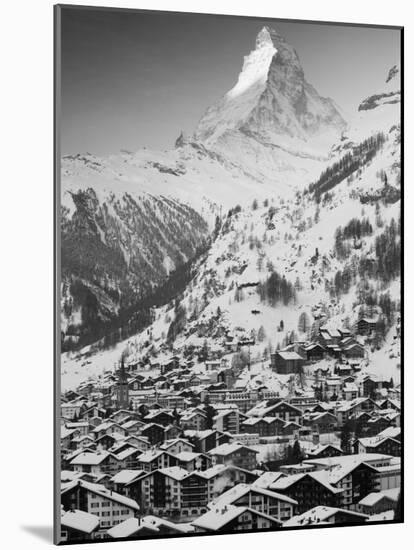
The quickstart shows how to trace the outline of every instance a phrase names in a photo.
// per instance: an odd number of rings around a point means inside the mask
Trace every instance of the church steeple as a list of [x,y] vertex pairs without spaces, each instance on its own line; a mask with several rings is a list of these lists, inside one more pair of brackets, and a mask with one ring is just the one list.
[[125,370],[124,357],[121,357],[121,365],[118,372],[118,379],[116,389],[116,397],[117,407],[120,409],[128,409],[129,405],[129,393],[128,378],[127,374]]

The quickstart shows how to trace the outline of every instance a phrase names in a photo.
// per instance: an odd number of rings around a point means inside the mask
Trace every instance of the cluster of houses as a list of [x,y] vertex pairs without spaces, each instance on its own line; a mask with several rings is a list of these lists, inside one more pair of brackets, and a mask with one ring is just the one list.
[[377,325],[377,320],[362,318],[357,321],[353,333],[348,329],[342,328],[321,328],[312,340],[308,342],[295,342],[286,346],[283,350],[279,350],[271,355],[271,361],[272,367],[278,374],[292,374],[296,373],[305,365],[320,361],[325,358],[333,358],[345,364],[353,364],[358,365],[358,361],[364,359],[366,355],[366,349],[357,336],[365,336],[371,334],[375,329]]
[[[325,523],[357,523],[393,518],[398,504],[401,473],[401,417],[399,388],[366,374],[351,361],[338,360],[334,369],[315,366],[312,391],[293,392],[284,398],[263,385],[252,389],[239,383],[239,373],[223,359],[215,357],[206,360],[202,371],[195,372],[190,361],[177,355],[155,368],[145,372],[138,364],[122,362],[117,371],[107,373],[99,379],[82,383],[75,391],[68,391],[61,397],[61,541],[73,541],[264,529],[275,529]],[[328,353],[352,359],[358,356],[359,345],[347,331],[321,330],[317,342],[306,344],[296,343],[272,355],[271,367],[279,373],[297,372],[303,362],[316,362]]]

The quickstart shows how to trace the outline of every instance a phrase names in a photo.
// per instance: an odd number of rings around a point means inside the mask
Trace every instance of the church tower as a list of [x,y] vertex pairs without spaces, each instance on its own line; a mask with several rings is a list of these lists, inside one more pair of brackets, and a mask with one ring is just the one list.
[[124,359],[122,357],[121,362],[121,366],[118,372],[118,379],[115,392],[116,392],[116,403],[118,409],[129,409],[129,392],[128,379],[127,375],[125,371],[124,363]]

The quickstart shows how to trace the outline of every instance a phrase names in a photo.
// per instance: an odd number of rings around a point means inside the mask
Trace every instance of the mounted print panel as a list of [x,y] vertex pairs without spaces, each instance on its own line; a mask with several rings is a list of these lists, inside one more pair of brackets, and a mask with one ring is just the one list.
[[401,250],[402,152],[401,88],[402,28],[60,5],[55,8],[56,285],[55,542],[61,544],[354,525],[402,522],[402,263]]

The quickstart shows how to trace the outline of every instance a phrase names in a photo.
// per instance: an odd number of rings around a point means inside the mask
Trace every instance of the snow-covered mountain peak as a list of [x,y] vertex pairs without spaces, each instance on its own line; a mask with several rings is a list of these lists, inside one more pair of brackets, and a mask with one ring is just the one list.
[[259,95],[264,88],[266,82],[271,61],[276,51],[268,28],[264,27],[259,33],[256,40],[256,47],[249,55],[244,57],[244,63],[236,85],[225,95],[226,99],[231,99],[236,98],[252,88],[256,88],[256,94]]

